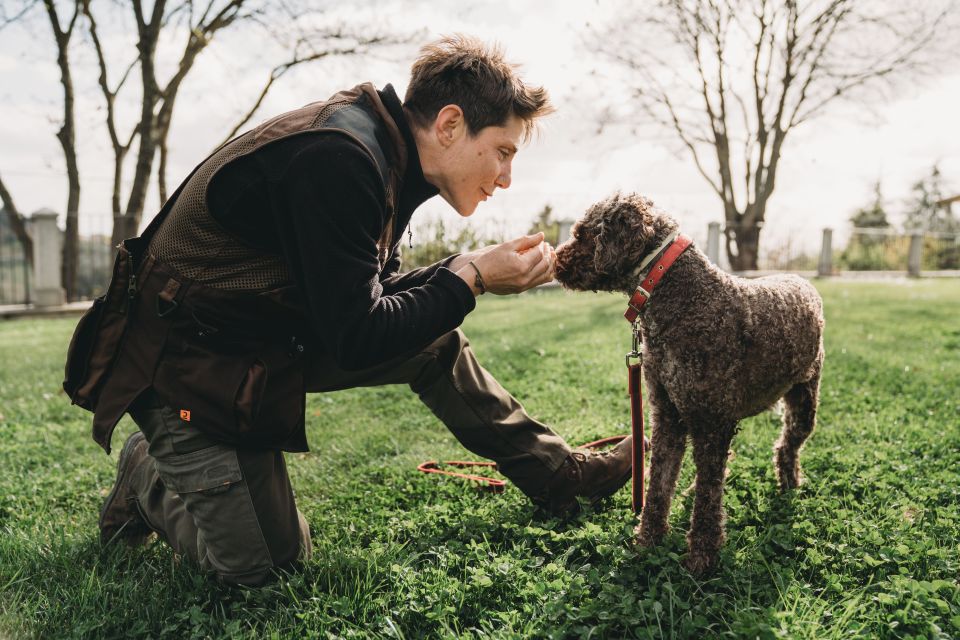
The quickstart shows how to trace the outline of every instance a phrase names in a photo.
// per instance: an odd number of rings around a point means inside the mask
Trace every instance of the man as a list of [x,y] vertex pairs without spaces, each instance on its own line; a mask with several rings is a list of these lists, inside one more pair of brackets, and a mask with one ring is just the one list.
[[[552,111],[545,90],[525,85],[499,51],[469,37],[451,37],[426,46],[415,64],[403,104],[390,85],[379,91],[366,84],[273,119],[222,146],[196,168],[137,242],[147,247],[113,278],[129,294],[110,317],[126,323],[115,360],[97,384],[94,401],[73,400],[95,410],[94,437],[109,451],[110,432],[126,410],[140,427],[120,451],[117,481],[100,514],[101,538],[137,544],[155,532],[176,550],[231,583],[256,584],[310,554],[309,527],[295,506],[282,451],[305,451],[304,393],[395,383],[407,383],[468,450],[497,462],[500,470],[539,506],[559,516],[579,509],[578,497],[592,503],[618,490],[630,475],[630,441],[607,453],[575,452],[547,427],[536,421],[478,364],[459,326],[481,293],[516,294],[552,279],[554,254],[538,233],[399,274],[401,235],[418,205],[438,193],[462,216],[471,216],[479,203],[511,185],[511,161],[539,117]],[[91,367],[114,356],[94,347]]]

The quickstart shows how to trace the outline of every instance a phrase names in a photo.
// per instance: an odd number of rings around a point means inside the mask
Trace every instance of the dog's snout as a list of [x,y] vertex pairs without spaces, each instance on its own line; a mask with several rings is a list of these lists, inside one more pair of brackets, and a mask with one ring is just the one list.
[[570,244],[568,241],[556,248],[555,255],[555,273],[558,280],[562,282],[564,276],[567,270]]

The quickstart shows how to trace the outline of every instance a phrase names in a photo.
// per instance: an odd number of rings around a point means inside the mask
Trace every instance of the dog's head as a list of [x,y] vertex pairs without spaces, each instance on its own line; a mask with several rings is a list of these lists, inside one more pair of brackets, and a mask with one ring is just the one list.
[[654,250],[678,226],[675,220],[655,207],[651,201],[638,194],[617,194],[591,206],[586,213],[572,228],[571,239],[557,249],[556,278],[566,288],[576,290],[630,291],[637,285],[632,272],[647,254]]

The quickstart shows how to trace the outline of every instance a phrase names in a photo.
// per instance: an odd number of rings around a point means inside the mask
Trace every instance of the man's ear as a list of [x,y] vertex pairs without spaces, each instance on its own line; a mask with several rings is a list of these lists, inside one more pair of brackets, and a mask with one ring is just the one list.
[[453,104],[449,104],[440,109],[435,119],[433,129],[438,141],[442,147],[446,148],[465,132],[466,125],[462,109],[457,105]]

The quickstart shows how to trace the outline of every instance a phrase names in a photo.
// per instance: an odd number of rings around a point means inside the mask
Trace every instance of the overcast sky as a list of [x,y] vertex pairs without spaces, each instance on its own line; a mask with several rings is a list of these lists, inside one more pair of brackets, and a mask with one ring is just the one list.
[[[456,30],[499,41],[530,83],[545,84],[560,110],[544,122],[539,136],[516,157],[513,186],[480,206],[470,223],[515,234],[523,232],[544,204],[551,204],[560,217],[575,218],[591,203],[619,189],[639,191],[676,216],[694,238],[705,238],[707,222],[722,219],[720,202],[682,149],[668,136],[634,135],[624,126],[597,133],[597,115],[592,109],[590,72],[600,66],[607,76],[616,73],[582,47],[590,26],[609,18],[613,5],[603,2],[525,2],[423,3],[411,10],[408,3],[379,3],[391,25],[403,29],[425,29],[424,41]],[[899,213],[912,185],[938,163],[949,191],[960,193],[960,68],[942,68],[865,107],[848,104],[791,132],[784,149],[776,191],[769,206],[763,241],[767,250],[788,240],[815,247],[822,227],[834,227],[843,238],[852,210],[871,201],[874,181],[880,180],[892,213]],[[21,210],[30,212],[45,206],[61,212],[67,196],[61,151],[55,138],[61,95],[48,27],[37,12],[31,28],[10,27],[0,32],[0,171]],[[218,142],[251,99],[267,69],[268,46],[239,35],[216,41],[204,54],[179,97],[170,142],[169,182],[176,184]],[[416,46],[412,44],[373,58],[326,62],[292,75],[276,87],[254,122],[369,79],[379,86],[391,82],[402,95]],[[78,49],[76,64],[82,191],[81,216],[108,215],[113,155],[102,123],[102,99],[95,86],[91,57]],[[458,216],[437,197],[420,210],[415,220],[441,218],[456,225]],[[173,63],[179,45],[161,47],[161,63]],[[133,40],[118,33],[113,39],[118,51]],[[158,208],[155,193],[148,199],[148,214]],[[346,20],[357,19],[355,9],[341,9]]]

